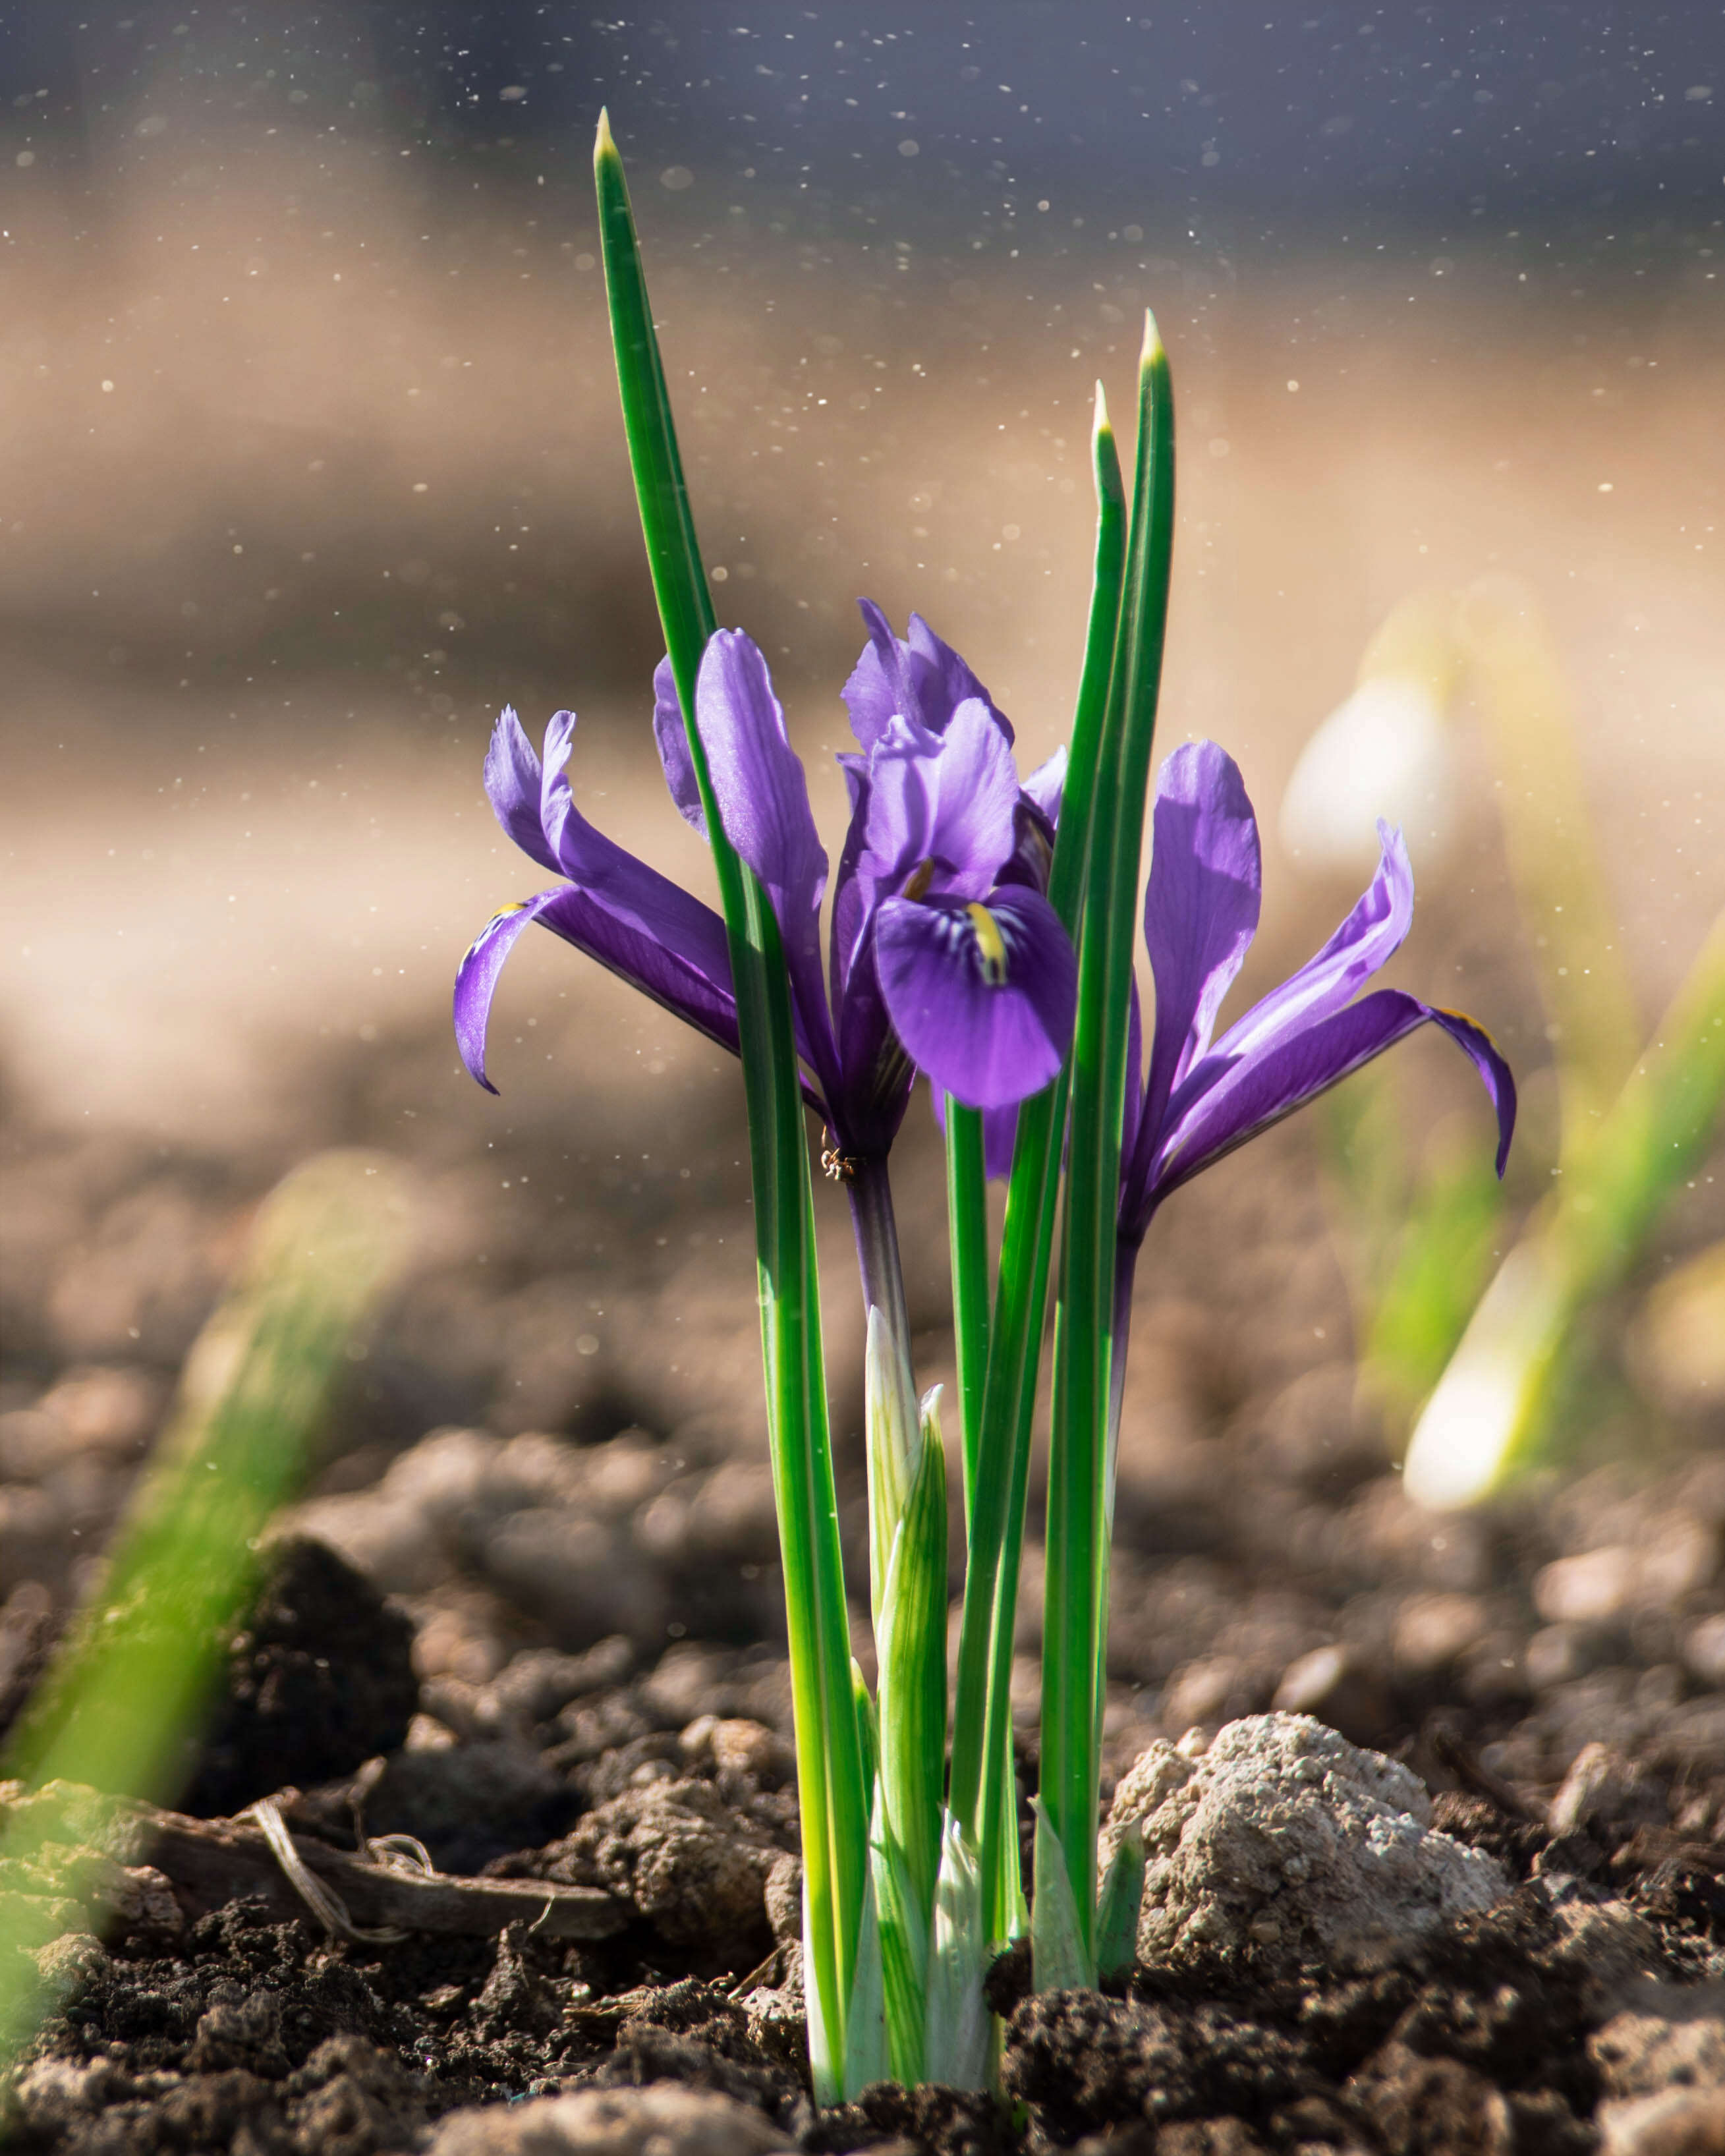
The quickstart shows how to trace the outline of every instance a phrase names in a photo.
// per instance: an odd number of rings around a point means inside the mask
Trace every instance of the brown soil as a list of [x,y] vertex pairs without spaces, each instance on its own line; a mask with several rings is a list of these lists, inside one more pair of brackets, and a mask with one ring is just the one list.
[[[1166,2156],[1271,2149],[1567,2152],[1597,2147],[1602,2106],[1693,2100],[1725,2077],[1725,1464],[1707,1419],[1643,1432],[1640,1472],[1604,1464],[1498,1513],[1445,1522],[1410,1507],[1352,1389],[1342,1270],[1326,1227],[1312,1131],[1292,1128],[1195,1188],[1147,1263],[1122,1480],[1107,1743],[1111,1775],[1150,1742],[1281,1705],[1408,1760],[1436,1794],[1436,1825],[1497,1856],[1516,1885],[1507,1902],[1355,1964],[1260,1965],[1248,1949],[1138,1969],[1123,1994],[1029,1998],[1012,1961],[996,1970],[1007,2100],[884,2088],[817,2118],[806,2092],[794,1978],[796,1813],[768,1486],[759,1451],[744,1214],[711,1086],[689,1093],[695,1182],[665,1196],[679,1252],[615,1229],[656,1202],[639,1176],[534,1180],[501,1207],[495,1184],[548,1155],[547,1133],[523,1113],[484,1165],[421,1156],[450,1220],[341,1403],[330,1460],[230,1657],[228,1682],[187,1804],[214,1815],[291,1784],[293,1827],[351,1849],[357,1798],[367,1833],[412,1832],[445,1870],[605,1887],[630,1910],[627,1928],[598,1946],[505,1936],[346,1945],[257,1900],[52,1948],[68,1997],[7,2104],[13,2145],[37,2151],[392,2151],[424,2145],[447,2112],[584,2087],[714,2091],[810,2152],[904,2142],[951,2153],[1075,2144]],[[7,1232],[39,1261],[7,1268],[11,1372],[0,1416],[0,1680],[14,1709],[95,1561],[268,1163],[52,1137],[13,1124]],[[939,1184],[913,1116],[901,1180],[913,1307],[930,1375],[940,1375]],[[854,1348],[838,1309],[835,1331],[845,1529],[860,1559]],[[351,1070],[337,1071],[327,1119],[362,1137],[400,1121]],[[1034,1543],[1023,1616],[1022,1782],[1034,1789]],[[588,1147],[629,1158],[624,1111]]]

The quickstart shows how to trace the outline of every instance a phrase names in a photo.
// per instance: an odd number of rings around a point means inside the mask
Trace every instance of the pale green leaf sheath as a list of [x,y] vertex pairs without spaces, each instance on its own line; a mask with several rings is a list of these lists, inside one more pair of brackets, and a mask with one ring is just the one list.
[[925,2078],[924,2036],[930,1930],[939,1860],[947,1711],[946,1672],[947,1505],[945,1464],[936,1389],[922,1404],[916,1470],[895,1534],[884,1587],[878,1641],[880,1769],[872,1849],[885,1976],[885,2008],[893,2074],[908,2086]]

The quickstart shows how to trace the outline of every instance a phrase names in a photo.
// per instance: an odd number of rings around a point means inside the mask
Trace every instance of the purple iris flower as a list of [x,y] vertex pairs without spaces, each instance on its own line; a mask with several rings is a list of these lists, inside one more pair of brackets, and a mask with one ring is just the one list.
[[[1047,773],[1021,790],[1013,761],[1011,729],[964,662],[914,615],[908,642],[896,639],[877,608],[863,603],[870,640],[844,690],[860,751],[842,757],[853,808],[833,893],[827,965],[823,968],[819,918],[829,868],[764,657],[746,634],[721,630],[709,641],[696,680],[696,717],[726,835],[769,894],[785,950],[806,1095],[829,1127],[834,1155],[850,1168],[883,1158],[902,1118],[916,1067],[966,1103],[992,1110],[1014,1103],[1050,1082],[1070,1042],[1076,967],[1069,941],[1042,892],[1051,829],[1045,808]],[[486,788],[502,828],[535,861],[568,880],[495,916],[464,957],[454,988],[454,1028],[465,1067],[485,1086],[485,1037],[490,1003],[505,958],[524,927],[536,919],[734,1052],[738,1032],[724,927],[718,913],[598,833],[576,809],[564,769],[575,717],[559,711],[549,724],[542,765],[511,710],[503,713],[485,764]],[[669,661],[656,672],[655,736],[673,802],[697,829],[705,826]]]
[[1497,1173],[1502,1173],[1514,1126],[1517,1093],[1508,1065],[1483,1029],[1466,1017],[1429,1005],[1399,990],[1379,989],[1355,1000],[1356,992],[1389,961],[1405,937],[1413,919],[1413,875],[1401,834],[1380,821],[1381,862],[1368,889],[1320,952],[1213,1041],[1216,1015],[1257,930],[1260,904],[1260,856],[1256,821],[1236,764],[1212,742],[1178,748],[1159,771],[1143,925],[1157,993],[1147,1073],[1140,1083],[1142,1040],[1136,1024],[1129,1050],[1120,1211],[1121,1240],[1135,1250],[1163,1198],[1213,1163],[1327,1090],[1424,1024],[1435,1024],[1472,1059],[1498,1116]]
[[1147,1074],[1135,990],[1127,1075],[1111,1380],[1110,1435],[1118,1432],[1137,1256],[1151,1220],[1163,1199],[1210,1164],[1330,1088],[1424,1024],[1440,1027],[1474,1062],[1497,1116],[1497,1171],[1502,1174],[1515,1124],[1516,1089],[1508,1065],[1485,1031],[1468,1019],[1390,988],[1356,995],[1399,948],[1412,924],[1413,873],[1400,832],[1379,821],[1381,863],[1368,888],[1321,951],[1214,1040],[1219,1008],[1240,971],[1260,921],[1261,876],[1258,826],[1237,765],[1213,742],[1176,749],[1158,773],[1144,926],[1157,994]]

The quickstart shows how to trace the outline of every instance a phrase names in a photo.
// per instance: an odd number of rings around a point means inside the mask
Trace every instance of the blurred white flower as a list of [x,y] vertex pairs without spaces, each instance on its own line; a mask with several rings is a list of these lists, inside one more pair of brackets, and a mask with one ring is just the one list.
[[1455,821],[1455,760],[1440,701],[1427,681],[1409,674],[1386,673],[1368,678],[1325,719],[1309,738],[1291,773],[1280,808],[1279,832],[1284,846],[1309,867],[1348,871],[1369,869],[1378,857],[1377,822],[1380,816],[1401,827],[1419,854],[1428,859],[1447,843]]

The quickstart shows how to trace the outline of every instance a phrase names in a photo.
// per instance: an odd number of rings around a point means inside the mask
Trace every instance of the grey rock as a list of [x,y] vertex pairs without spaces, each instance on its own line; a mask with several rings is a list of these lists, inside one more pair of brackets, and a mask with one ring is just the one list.
[[747,1956],[758,1958],[771,1938],[765,1889],[783,1851],[767,1831],[732,1809],[714,1784],[705,1779],[664,1778],[624,1791],[582,1819],[562,1845],[552,1876],[604,1887],[629,1901],[670,1944],[705,1948],[719,1958],[748,1965]]
[[1621,1837],[1641,1825],[1665,1825],[1669,1810],[1663,1789],[1627,1757],[1606,1744],[1596,1742],[1584,1746],[1574,1760],[1549,1808],[1548,1819],[1553,1835],[1563,1835],[1586,1829],[1596,1829],[1609,1838]]
[[1588,2051],[1599,2072],[1604,2097],[1619,2099],[1650,2096],[1675,2087],[1695,2089],[1725,2089],[1725,1989],[1714,1985],[1685,1987],[1645,1984],[1636,1987],[1633,2002],[1599,2029],[1589,2041]]
[[1674,2088],[1654,2095],[1601,2105],[1597,2118],[1599,2156],[1725,2156],[1725,2091]]
[[584,2090],[550,2098],[459,2110],[441,2120],[429,2145],[428,2156],[764,2156],[794,2147],[794,2142],[762,2114],[720,2093],[662,2083],[639,2089]]
[[1159,1742],[1142,1754],[1118,1786],[1108,1820],[1108,1847],[1130,1820],[1142,1823],[1149,1861],[1138,1950],[1147,1963],[1221,1950],[1289,1964],[1312,1955],[1367,1958],[1407,1943],[1448,1917],[1491,1907],[1511,1890],[1497,1860],[1432,1829],[1430,1795],[1410,1770],[1304,1716],[1276,1712],[1230,1723],[1197,1758]]
[[1356,1743],[1368,1743],[1383,1737],[1390,1725],[1391,1705],[1384,1677],[1376,1665],[1350,1645],[1334,1644],[1316,1648],[1299,1657],[1285,1670],[1271,1704],[1277,1711],[1312,1716]]

